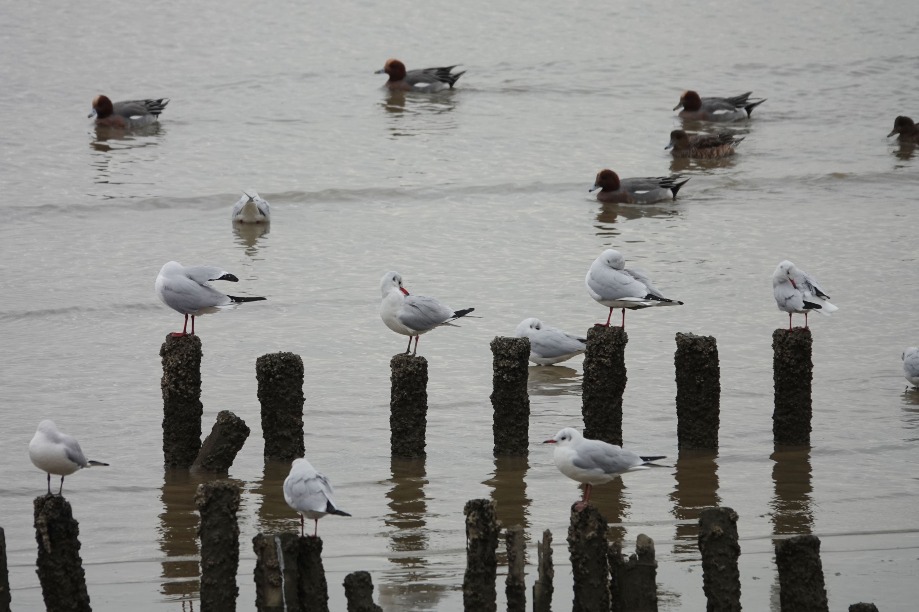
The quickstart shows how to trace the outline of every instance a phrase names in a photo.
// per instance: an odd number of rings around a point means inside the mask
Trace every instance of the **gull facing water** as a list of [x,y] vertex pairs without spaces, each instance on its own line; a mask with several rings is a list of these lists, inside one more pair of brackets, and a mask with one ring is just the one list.
[[259,196],[257,192],[253,191],[251,196],[246,192],[235,204],[232,211],[232,221],[235,223],[270,223],[270,206],[268,202]]
[[64,477],[73,473],[80,469],[95,466],[108,466],[109,464],[97,461],[87,460],[77,440],[71,436],[58,431],[53,421],[44,419],[39,425],[35,434],[29,444],[29,456],[32,463],[41,470],[47,473],[48,494],[51,494],[50,483],[52,474],[61,476],[59,492],[61,496]]
[[914,386],[919,387],[919,348],[915,347],[907,347],[902,355],[903,367],[904,376],[908,382]]
[[830,297],[821,289],[814,277],[796,267],[791,261],[785,260],[780,262],[773,275],[773,289],[776,302],[779,309],[789,313],[789,330],[792,330],[792,313],[802,313],[806,316],[804,329],[808,328],[807,316],[811,310],[816,310],[825,315],[835,312],[839,308],[829,302]]
[[317,537],[318,529],[318,520],[328,514],[344,516],[352,515],[339,509],[332,498],[333,488],[331,484],[325,476],[317,471],[305,458],[298,458],[292,464],[290,472],[283,484],[283,490],[285,501],[289,506],[300,514],[301,530],[301,538],[304,534],[304,518],[314,519],[314,532],[313,537]]
[[647,275],[639,269],[625,269],[624,258],[620,252],[608,248],[592,263],[587,273],[585,281],[588,292],[593,299],[610,309],[607,322],[601,325],[608,327],[614,308],[622,308],[622,325],[624,329],[625,309],[641,309],[650,307],[683,305],[681,301],[665,298],[652,284]]
[[538,365],[550,365],[567,360],[586,351],[586,338],[575,336],[554,327],[546,325],[536,318],[527,318],[518,325],[515,331],[515,336],[528,338],[530,342],[530,349],[529,360]]

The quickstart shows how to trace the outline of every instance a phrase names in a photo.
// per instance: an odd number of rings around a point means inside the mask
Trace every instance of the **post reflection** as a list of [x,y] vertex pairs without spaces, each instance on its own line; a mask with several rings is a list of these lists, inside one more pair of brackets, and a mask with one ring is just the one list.
[[675,467],[675,490],[669,495],[673,505],[672,514],[677,519],[674,547],[674,553],[694,555],[698,554],[698,522],[701,511],[705,508],[720,505],[720,499],[718,495],[717,450],[680,450]]
[[165,558],[162,562],[161,593],[168,598],[182,601],[184,606],[186,601],[198,599],[199,589],[199,550],[197,536],[199,517],[194,499],[198,484],[206,481],[206,477],[189,474],[188,470],[166,469],[161,496],[163,511],[160,515],[159,544]]
[[[621,523],[630,516],[629,510],[630,506],[625,495],[625,485],[622,478],[618,478],[607,484],[593,486],[591,491],[590,504],[596,507],[608,522],[608,541],[626,542],[627,528]],[[583,484],[579,488],[579,495],[583,493]]]
[[554,365],[552,366],[529,366],[528,371],[528,377],[527,386],[529,395],[555,396],[570,395],[581,396],[582,384],[582,378],[575,369],[564,366]]
[[529,514],[528,509],[532,501],[526,494],[526,484],[525,479],[529,466],[527,457],[521,457],[501,456],[494,459],[495,470],[491,478],[482,483],[492,488],[490,498],[495,502],[497,518],[505,527],[521,526],[527,534],[529,525],[528,518]]
[[296,531],[299,535],[299,515],[286,504],[283,492],[283,483],[290,471],[291,463],[266,460],[263,471],[262,479],[252,483],[251,492],[259,501],[257,513],[258,529],[259,533],[277,533],[287,531]]
[[775,495],[771,505],[771,510],[774,535],[798,535],[811,534],[813,529],[812,490],[812,480],[809,447],[777,450],[770,456],[774,463],[772,476],[775,488]]
[[254,259],[258,253],[258,243],[259,239],[268,234],[270,229],[270,224],[266,223],[233,223],[233,231],[236,238],[235,243],[243,247],[245,254],[250,258]]

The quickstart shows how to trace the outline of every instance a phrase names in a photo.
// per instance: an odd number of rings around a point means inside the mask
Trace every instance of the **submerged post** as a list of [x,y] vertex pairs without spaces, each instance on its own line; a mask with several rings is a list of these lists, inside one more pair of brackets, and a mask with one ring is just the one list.
[[346,576],[343,583],[347,602],[347,612],[383,612],[381,607],[375,604],[373,600],[373,585],[370,574],[365,571],[358,571],[350,573]]
[[584,363],[582,406],[582,411],[584,422],[584,437],[602,440],[610,444],[622,445],[622,399],[627,380],[624,351],[629,338],[622,327],[612,327],[594,326],[587,332],[587,345]]
[[240,491],[238,486],[225,481],[216,481],[199,485],[194,499],[200,515],[198,534],[201,543],[200,560],[201,571],[200,588],[201,612],[231,612],[235,610],[238,593],[236,578],[239,562],[239,529],[236,515],[240,502]]
[[392,456],[408,458],[425,457],[425,450],[427,399],[426,385],[428,380],[427,362],[424,357],[405,354],[398,354],[391,359],[391,400],[390,404],[391,450]]
[[464,506],[466,536],[467,564],[464,576],[463,587],[464,611],[469,612],[496,612],[496,586],[497,558],[496,554],[499,532],[494,501],[478,499],[468,501]]
[[554,569],[552,559],[552,536],[550,530],[545,530],[541,541],[537,543],[538,566],[537,577],[532,589],[533,597],[533,612],[551,612],[551,606],[553,591]]
[[717,345],[714,337],[681,333],[677,332],[676,337],[675,367],[677,392],[676,405],[678,421],[678,449],[717,449],[720,412],[720,372]]
[[80,553],[79,531],[78,522],[73,518],[71,505],[61,496],[48,494],[34,499],[34,523],[38,547],[37,570],[46,609],[55,612],[87,612],[91,610]]
[[528,430],[530,409],[527,387],[528,375],[528,359],[530,351],[530,341],[526,338],[496,337],[490,344],[493,355],[493,391],[490,397],[494,411],[493,422],[494,455],[503,455],[526,456],[528,452],[529,438]]
[[256,373],[258,384],[258,398],[261,405],[261,420],[264,442],[264,458],[279,461],[290,461],[304,456],[305,452],[303,436],[303,417],[304,397],[303,393],[304,367],[301,357],[288,351],[259,356],[256,361]]
[[621,542],[610,544],[608,557],[609,563],[611,608],[611,612],[657,612],[658,608],[656,574],[657,565],[653,540],[645,534],[638,534],[636,545],[636,552],[626,560],[622,552]]
[[802,535],[778,541],[775,546],[780,588],[780,605],[782,610],[807,610],[811,612],[828,612],[828,603],[821,560],[819,555],[820,541],[818,537],[811,535]]
[[297,566],[299,586],[298,593],[301,609],[313,612],[329,612],[327,583],[322,558],[323,543],[320,537],[305,536],[298,539],[299,553]]
[[268,535],[259,533],[253,539],[253,545],[256,556],[256,564],[254,572],[254,579],[256,586],[256,611],[261,612],[283,612],[300,609],[298,590],[298,570],[299,538],[295,533],[287,533]]
[[863,602],[850,605],[847,612],[878,612],[878,608],[872,603],[865,603]]
[[812,399],[811,392],[813,365],[812,360],[812,335],[808,328],[796,328],[792,330],[776,329],[773,333],[774,367],[774,400],[773,433],[775,446],[805,446],[810,444],[812,408]]
[[0,612],[10,612],[11,608],[11,596],[9,582],[8,568],[6,550],[5,534],[4,529],[0,526]]
[[574,580],[574,593],[573,612],[596,612],[610,610],[609,571],[607,552],[607,521],[595,507],[588,505],[582,511],[577,511],[572,508],[567,540],[572,566],[572,572]]
[[169,334],[160,348],[163,371],[161,386],[164,407],[163,432],[164,467],[183,468],[188,469],[194,462],[201,445],[201,422],[203,406],[200,400],[201,390],[201,362],[203,353],[201,340],[197,335],[173,336]]
[[505,584],[505,590],[508,612],[526,612],[526,592],[524,570],[526,562],[525,555],[525,540],[523,528],[519,525],[506,529],[507,573]]
[[712,507],[701,510],[699,521],[698,545],[702,558],[703,582],[703,590],[707,600],[707,609],[728,612],[739,612],[741,608],[741,589],[738,562],[740,554],[737,526],[738,515],[733,509],[726,507]]
[[204,441],[191,470],[227,473],[232,464],[235,457],[244,444],[249,434],[250,430],[243,420],[231,412],[226,410],[218,413],[215,423],[210,433]]

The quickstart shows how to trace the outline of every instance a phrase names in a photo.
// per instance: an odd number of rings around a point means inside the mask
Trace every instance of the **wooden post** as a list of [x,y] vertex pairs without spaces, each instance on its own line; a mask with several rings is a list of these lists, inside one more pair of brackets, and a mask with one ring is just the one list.
[[508,566],[505,588],[508,612],[526,612],[526,589],[524,571],[526,562],[525,553],[525,534],[522,526],[517,525],[506,530],[506,546]]
[[165,467],[188,468],[193,464],[201,445],[201,422],[203,406],[200,400],[201,390],[201,374],[202,346],[200,338],[196,334],[177,337],[168,334],[159,352],[162,359],[163,374],[161,386],[164,407],[163,432],[163,446]]
[[542,539],[537,545],[538,562],[537,579],[533,586],[533,612],[551,612],[551,607],[553,591],[554,569],[552,559],[552,533],[548,530],[544,530]]
[[806,610],[810,612],[829,612],[821,561],[819,553],[820,541],[818,537],[811,535],[803,535],[777,541],[775,548],[780,587],[780,605],[782,610]]
[[714,337],[677,333],[676,338],[675,368],[677,389],[676,406],[678,421],[678,449],[717,449],[720,413],[720,374],[717,345]]
[[256,373],[258,384],[258,396],[261,406],[261,422],[264,440],[264,459],[269,460],[284,461],[288,462],[304,456],[303,419],[304,397],[303,393],[304,369],[302,359],[289,351],[263,355],[256,360]]
[[347,602],[347,612],[383,612],[381,607],[375,604],[373,600],[373,585],[370,574],[365,571],[358,571],[350,573],[346,576],[343,583]]
[[572,565],[572,572],[574,580],[574,593],[573,612],[606,612],[610,610],[609,571],[607,553],[607,522],[595,507],[589,505],[579,512],[572,507],[567,541]]
[[774,446],[810,446],[812,407],[812,397],[811,392],[813,367],[812,358],[812,336],[810,330],[805,328],[796,328],[792,330],[778,329],[773,331],[774,369],[774,388],[775,392],[773,422]]
[[0,526],[0,612],[11,612],[11,596],[9,582],[8,568],[6,550],[5,534],[4,529]]
[[710,507],[700,513],[698,543],[702,558],[703,582],[703,590],[707,599],[707,610],[723,612],[741,612],[741,589],[738,562],[740,554],[737,526],[738,515],[729,507]]
[[244,421],[231,412],[226,410],[218,413],[215,423],[210,433],[204,441],[191,470],[227,473],[238,452],[244,444],[249,434],[250,430]]
[[425,448],[427,397],[426,387],[428,378],[426,358],[405,354],[398,354],[391,359],[391,400],[390,404],[391,450],[392,456],[413,458],[425,456]]
[[496,612],[496,591],[497,551],[499,529],[496,516],[495,503],[489,500],[479,499],[468,501],[463,509],[466,519],[466,539],[467,561],[463,584],[463,599],[465,612]]
[[639,534],[636,544],[636,553],[626,559],[622,552],[621,542],[615,542],[610,545],[608,554],[610,577],[611,612],[658,612],[656,573],[657,565],[653,540],[645,534]]
[[299,538],[295,533],[288,532],[274,535],[257,534],[252,540],[256,557],[254,576],[256,587],[256,608],[258,612],[283,612],[300,610],[298,575]]
[[90,602],[80,555],[79,529],[77,521],[73,518],[71,506],[62,496],[48,494],[34,499],[34,523],[38,547],[37,570],[46,609],[53,612],[91,612]]
[[312,612],[329,612],[327,583],[322,558],[323,543],[320,537],[305,536],[298,539],[299,553],[297,568],[298,572],[298,591],[301,610]]
[[528,455],[529,435],[528,431],[530,408],[527,388],[528,374],[528,358],[530,351],[530,341],[526,338],[496,337],[490,344],[493,355],[493,391],[490,397],[494,411],[493,422],[494,454],[524,456]]
[[622,399],[627,380],[624,351],[629,338],[622,327],[610,327],[594,326],[587,332],[587,345],[584,363],[582,406],[582,412],[585,425],[583,435],[588,438],[602,440],[611,444],[622,445]]
[[235,612],[238,593],[236,579],[239,563],[239,529],[236,515],[240,502],[240,491],[238,486],[225,481],[216,481],[199,485],[194,499],[201,517],[198,532],[201,545],[201,569],[200,590],[201,612]]

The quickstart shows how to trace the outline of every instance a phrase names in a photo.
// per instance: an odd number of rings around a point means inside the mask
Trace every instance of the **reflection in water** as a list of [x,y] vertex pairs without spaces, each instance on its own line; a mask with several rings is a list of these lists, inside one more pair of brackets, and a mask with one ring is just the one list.
[[381,103],[390,120],[389,130],[392,137],[414,136],[423,133],[437,132],[456,128],[456,122],[451,113],[457,105],[453,90],[447,90],[434,94],[395,91],[387,90],[385,99]]
[[812,533],[813,527],[812,493],[810,456],[810,447],[785,450],[776,450],[770,457],[775,462],[772,475],[775,486],[775,497],[771,504],[773,529],[774,535],[803,535]]
[[912,436],[905,439],[908,442],[912,442],[919,441],[919,437],[916,436],[916,432],[919,432],[919,389],[911,386],[906,388],[901,397],[903,401],[902,413],[902,417],[903,424],[906,429],[911,431]]
[[198,476],[190,474],[187,470],[166,469],[161,498],[164,513],[160,514],[160,529],[159,538],[160,548],[166,558],[162,563],[162,576],[161,593],[169,598],[185,601],[197,599],[199,590],[199,552],[197,534],[199,519],[194,499],[198,485],[208,479],[205,475]]
[[257,243],[261,237],[268,234],[270,229],[270,224],[266,223],[241,223],[233,222],[233,230],[236,237],[235,242],[243,247],[246,255],[254,260],[258,252]]
[[676,554],[684,553],[694,555],[698,553],[698,521],[701,511],[705,508],[721,505],[718,494],[717,457],[717,450],[680,450],[675,473],[676,488],[669,496],[674,505],[672,513],[677,520],[674,550]]
[[495,470],[493,476],[482,483],[492,488],[491,498],[496,504],[496,510],[497,518],[505,528],[521,526],[526,533],[529,526],[528,519],[528,508],[532,500],[527,497],[525,479],[529,466],[527,457],[513,457],[505,456],[495,458]]
[[295,531],[299,534],[299,515],[287,505],[284,499],[283,488],[283,483],[290,471],[291,464],[287,462],[272,461],[266,460],[264,467],[262,479],[252,482],[251,492],[260,502],[257,512],[258,524],[258,532],[263,533],[275,533],[287,531]]
[[529,366],[528,371],[528,395],[558,396],[565,395],[580,396],[582,389],[582,381],[577,371],[570,367],[554,365],[555,366]]
[[733,167],[736,163],[736,155],[728,157],[710,159],[688,158],[674,158],[669,166],[672,173],[679,173],[687,171],[703,171]]
[[[624,495],[625,487],[622,478],[618,478],[607,484],[592,486],[590,501],[607,520],[609,527],[607,535],[610,542],[619,541],[625,548],[626,527],[621,524],[629,515],[629,505]],[[583,494],[583,485],[579,485],[578,490],[579,497]],[[573,499],[572,503],[578,501]]]
[[673,207],[679,204],[679,199],[674,202],[664,202],[656,204],[630,204],[599,202],[600,208],[597,215],[598,226],[594,226],[599,230],[596,235],[601,236],[616,236],[620,233],[614,224],[622,220],[631,220],[648,217],[662,218],[678,216],[681,212]]
[[906,161],[910,160],[915,154],[916,150],[919,146],[914,143],[907,143],[903,142],[899,143],[899,147],[894,150],[893,154],[899,159]]
[[[166,133],[159,122],[134,130],[126,130],[108,127],[95,127],[95,139],[90,142],[90,148],[98,154],[93,156],[92,164],[96,171],[95,183],[103,184],[115,184],[125,182],[118,180],[112,180],[113,171],[111,167],[118,150],[136,149],[158,145],[160,137]],[[128,159],[119,159],[120,162],[131,161]]]

